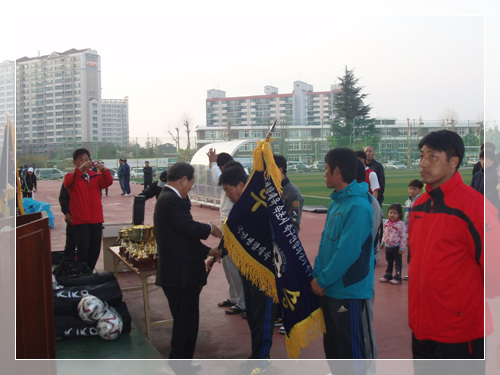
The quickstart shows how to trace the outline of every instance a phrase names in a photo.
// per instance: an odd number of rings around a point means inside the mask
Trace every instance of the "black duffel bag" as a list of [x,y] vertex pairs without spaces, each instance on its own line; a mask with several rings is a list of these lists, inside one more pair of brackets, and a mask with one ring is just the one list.
[[116,279],[113,272],[104,272],[97,274],[81,275],[76,277],[64,276],[55,277],[58,284],[65,287],[74,286],[99,285]]
[[113,278],[112,280],[96,285],[89,285],[67,286],[61,289],[53,290],[54,310],[54,314],[57,315],[71,314],[77,312],[77,306],[82,297],[90,294],[95,296],[114,307],[118,305],[122,302],[122,293],[118,282]]

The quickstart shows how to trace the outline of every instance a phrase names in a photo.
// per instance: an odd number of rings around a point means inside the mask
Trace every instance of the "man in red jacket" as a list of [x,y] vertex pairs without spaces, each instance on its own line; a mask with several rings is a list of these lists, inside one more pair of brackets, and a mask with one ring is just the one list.
[[[73,162],[76,167],[73,173],[66,174],[64,180],[64,185],[68,191],[70,196],[70,202],[69,206],[72,218],[72,223],[77,249],[77,260],[80,262],[85,262],[91,270],[93,270],[99,257],[101,242],[103,215],[102,205],[100,191],[110,186],[113,182],[112,176],[107,168],[101,163],[97,162],[93,163],[90,158],[90,152],[86,149],[82,148],[76,150],[73,154]],[[95,165],[100,173],[93,172],[91,169]]]
[[[413,359],[484,359],[484,237],[484,203],[482,195],[464,183],[458,169],[464,157],[464,143],[457,133],[445,130],[428,133],[418,144],[420,151],[420,167],[422,180],[426,185],[426,193],[419,197],[412,208],[410,219],[409,245],[412,250],[412,260],[409,266],[409,324],[413,334],[412,341]],[[480,365],[484,361],[474,361]]]

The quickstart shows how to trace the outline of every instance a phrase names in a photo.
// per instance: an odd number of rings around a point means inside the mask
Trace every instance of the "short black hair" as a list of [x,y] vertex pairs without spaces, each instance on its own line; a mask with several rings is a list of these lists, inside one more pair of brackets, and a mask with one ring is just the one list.
[[459,161],[457,165],[457,170],[458,170],[462,162],[464,156],[465,150],[464,144],[462,138],[455,132],[447,130],[432,131],[422,138],[418,144],[418,149],[421,150],[423,146],[427,146],[432,149],[438,151],[445,152],[447,156],[447,160],[449,161],[451,157],[456,156],[458,157]]
[[224,185],[237,186],[241,181],[244,185],[247,180],[247,175],[243,168],[239,166],[235,165],[236,166],[225,167],[219,179],[218,183],[220,186]]
[[482,150],[479,155],[480,160],[481,159],[484,159],[485,153],[485,152],[486,151]]
[[76,161],[80,155],[87,154],[90,160],[90,152],[85,148],[78,148],[80,149],[76,149],[73,154],[73,160]]
[[239,167],[244,170],[244,168],[242,164],[241,163],[234,160],[232,160],[228,162],[224,165],[224,168],[237,167]]
[[366,178],[366,174],[365,167],[364,163],[362,161],[358,159],[358,164],[356,172],[356,181],[359,183],[365,182]]
[[282,168],[283,172],[283,173],[286,177],[287,171],[287,161],[285,157],[281,155],[279,155],[273,154],[274,160],[278,168]]
[[325,163],[329,166],[331,173],[338,166],[342,175],[343,181],[347,183],[351,183],[355,179],[357,174],[358,162],[359,160],[351,149],[345,148],[335,148],[327,153],[325,157]]
[[177,181],[185,177],[190,181],[194,178],[194,168],[189,163],[185,162],[177,162],[169,169],[167,177],[167,181]]
[[408,186],[411,187],[416,187],[420,189],[424,188],[423,187],[423,182],[417,179],[413,179],[409,182]]
[[399,219],[402,219],[402,208],[401,204],[397,203],[392,203],[388,208],[388,213],[391,210],[395,210],[398,214]]
[[363,151],[355,151],[356,158],[357,157],[363,159],[363,160],[366,164],[366,160],[367,156],[365,152]]
[[233,160],[234,160],[230,154],[223,152],[219,154],[218,154],[216,163],[219,167],[219,168],[223,167],[229,162]]

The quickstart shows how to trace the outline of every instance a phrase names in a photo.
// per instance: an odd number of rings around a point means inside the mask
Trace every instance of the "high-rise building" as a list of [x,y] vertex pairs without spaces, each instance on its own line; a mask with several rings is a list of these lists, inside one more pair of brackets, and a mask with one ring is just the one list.
[[331,85],[331,91],[314,92],[312,85],[297,80],[293,85],[293,92],[286,94],[278,94],[278,88],[271,86],[264,86],[265,95],[260,95],[240,97],[226,97],[225,92],[221,90],[208,90],[206,102],[206,127],[247,126],[268,126],[276,119],[281,123],[289,125],[320,125],[330,122],[336,112],[333,105],[335,94],[340,91],[336,85]]
[[11,121],[14,121],[15,109],[15,62],[6,60],[0,64],[0,153],[3,146],[4,126],[7,122],[6,114],[9,117]]
[[[55,51],[48,55],[33,57],[24,57],[16,60],[16,86],[17,90],[16,101],[16,123],[17,153],[42,154],[53,152],[68,154],[76,148],[109,140],[115,142],[114,136],[108,137],[108,128],[103,128],[101,89],[101,65],[99,53],[92,49],[73,49],[60,53]],[[123,135],[127,136],[128,142],[128,111],[127,109],[126,125],[121,124],[122,131],[126,128],[118,143],[123,145]]]
[[112,143],[116,145],[123,146],[127,145],[129,140],[128,96],[123,99],[102,99],[101,106],[102,141]]
[[6,113],[14,122],[15,108],[15,61],[6,61],[0,63],[0,115],[2,119],[0,123],[3,127],[4,121],[3,117]]

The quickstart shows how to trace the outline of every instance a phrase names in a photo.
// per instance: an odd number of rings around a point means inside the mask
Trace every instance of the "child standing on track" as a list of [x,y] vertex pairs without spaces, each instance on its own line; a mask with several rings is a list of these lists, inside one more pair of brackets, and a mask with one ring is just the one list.
[[[406,248],[407,238],[406,226],[402,220],[402,206],[398,203],[394,203],[389,206],[388,211],[388,218],[384,224],[384,228],[381,249],[385,249],[387,264],[387,268],[384,276],[378,280],[383,283],[400,284],[402,283],[401,273],[402,269],[402,254]],[[395,264],[396,273],[393,278],[393,265]]]

